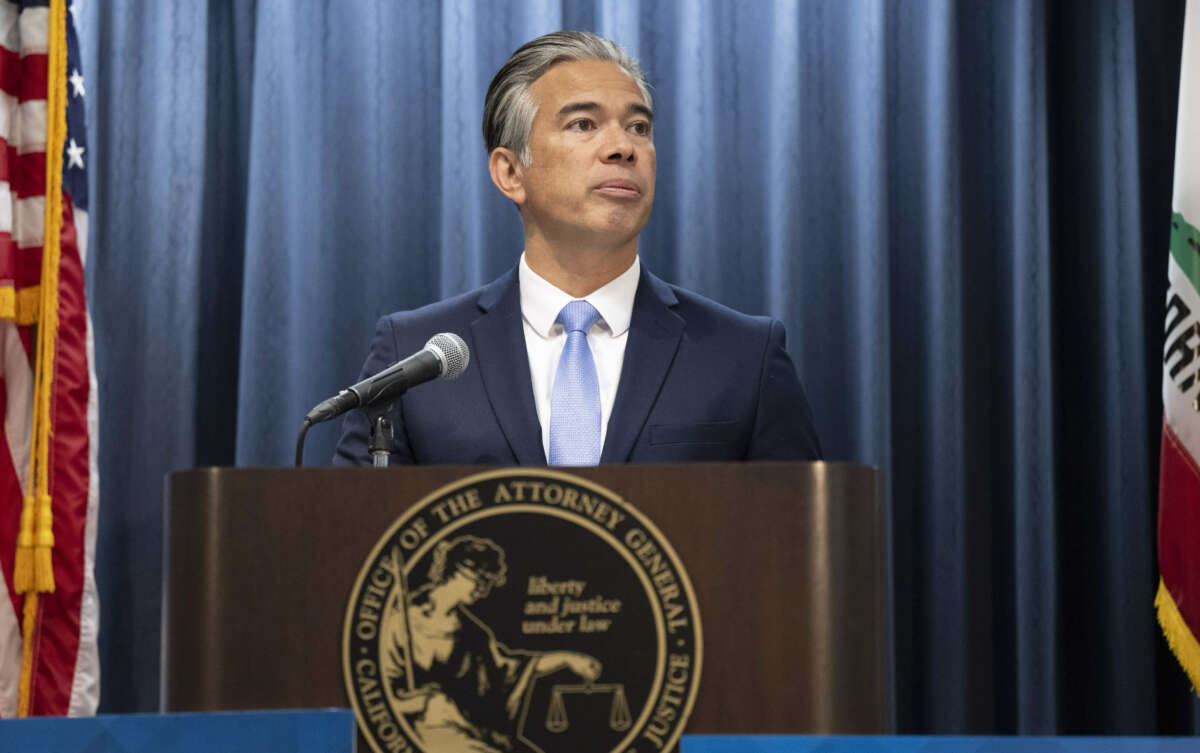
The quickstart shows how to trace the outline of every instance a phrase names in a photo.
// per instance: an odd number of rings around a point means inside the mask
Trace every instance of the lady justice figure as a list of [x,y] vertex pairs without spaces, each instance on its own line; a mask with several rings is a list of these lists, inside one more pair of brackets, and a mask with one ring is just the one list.
[[[436,545],[429,574],[430,581],[405,598],[400,586],[393,590],[381,625],[381,666],[393,712],[406,719],[425,750],[443,753],[505,753],[537,750],[517,735],[523,698],[536,678],[566,668],[590,684],[600,675],[601,664],[590,656],[570,651],[533,652],[508,649],[468,608],[505,582],[505,552],[489,539],[466,535]],[[411,654],[415,665],[410,673],[407,658]]]

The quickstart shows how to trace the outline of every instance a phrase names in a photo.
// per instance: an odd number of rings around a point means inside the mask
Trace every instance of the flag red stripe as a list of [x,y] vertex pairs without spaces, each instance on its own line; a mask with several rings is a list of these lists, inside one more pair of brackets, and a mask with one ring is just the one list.
[[44,53],[30,54],[23,56],[0,46],[0,91],[17,98],[21,102],[33,100],[46,99],[47,93],[48,55]]
[[21,155],[11,146],[6,150],[9,169],[10,190],[19,198],[25,198],[45,195],[45,181],[46,155],[44,151],[29,152]]
[[17,288],[31,287],[39,284],[41,279],[42,247],[40,246],[16,247],[13,253],[14,271],[14,281]]
[[48,56],[44,53],[26,55],[21,58],[21,67],[23,72],[21,84],[18,91],[19,102],[47,99]]
[[1200,468],[1184,447],[1169,425],[1164,419],[1161,449],[1158,539],[1160,572],[1164,583],[1171,594],[1181,615],[1195,635],[1200,639],[1200,544],[1200,476]]
[[0,90],[13,96],[17,96],[21,89],[20,79],[22,72],[19,53],[0,46]]
[[[0,180],[7,180],[10,185],[10,196],[15,200],[44,196],[45,180],[45,153],[39,151],[19,155],[14,147],[5,145],[4,139],[0,139]],[[40,282],[42,243],[21,247],[16,245],[11,232],[0,232],[0,281],[12,281],[18,289],[36,285]]]
[[52,399],[52,442],[49,469],[54,512],[55,545],[53,551],[55,593],[40,595],[39,652],[36,677],[31,685],[31,712],[38,715],[64,715],[68,711],[79,643],[85,557],[85,535],[90,471],[88,449],[87,409],[90,386],[86,342],[86,307],[83,271],[74,227],[72,202],[64,192],[59,295],[59,322]]
[[44,150],[20,153],[17,148],[4,139],[0,137],[0,181],[9,181],[10,191],[16,194],[17,199],[45,195],[45,168],[46,156]]
[[16,268],[16,247],[9,232],[0,232],[0,282],[11,281],[15,280]]

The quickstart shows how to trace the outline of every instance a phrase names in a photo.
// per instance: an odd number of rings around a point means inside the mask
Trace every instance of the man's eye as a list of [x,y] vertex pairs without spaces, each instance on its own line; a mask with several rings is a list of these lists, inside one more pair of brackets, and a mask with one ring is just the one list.
[[589,119],[583,118],[585,119],[580,119],[570,122],[567,127],[570,130],[583,132],[592,130],[594,127],[594,123]]
[[630,130],[637,135],[642,136],[649,136],[651,132],[651,124],[645,121],[638,121],[630,124]]

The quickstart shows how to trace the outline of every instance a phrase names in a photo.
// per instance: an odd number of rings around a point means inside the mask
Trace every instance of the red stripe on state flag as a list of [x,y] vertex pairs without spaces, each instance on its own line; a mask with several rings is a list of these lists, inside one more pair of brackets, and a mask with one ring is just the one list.
[[1175,602],[1179,612],[1195,636],[1200,637],[1200,560],[1200,488],[1200,469],[1169,425],[1164,420],[1162,436],[1160,475],[1160,506],[1158,532],[1159,562],[1162,579]]

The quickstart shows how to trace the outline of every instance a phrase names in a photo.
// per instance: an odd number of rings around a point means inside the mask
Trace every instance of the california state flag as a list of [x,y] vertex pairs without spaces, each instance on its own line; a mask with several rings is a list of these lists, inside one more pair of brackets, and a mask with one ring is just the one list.
[[1200,70],[1200,0],[1189,0],[1185,18],[1172,210],[1163,367],[1164,416],[1161,453],[1158,542],[1161,579],[1156,600],[1158,619],[1171,647],[1195,687],[1200,687],[1200,528]]

